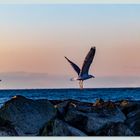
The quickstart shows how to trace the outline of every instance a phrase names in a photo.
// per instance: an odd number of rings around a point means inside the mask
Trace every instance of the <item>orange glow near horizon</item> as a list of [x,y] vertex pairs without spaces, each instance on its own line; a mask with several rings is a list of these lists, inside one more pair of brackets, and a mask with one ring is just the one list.
[[[26,7],[30,13],[24,13],[18,9],[17,11],[14,11],[11,5],[11,10],[13,14],[6,14],[3,16],[3,20],[0,24],[0,72],[23,71],[28,72],[32,72],[45,73],[57,75],[75,75],[72,69],[66,61],[65,62],[64,56],[66,56],[73,61],[78,65],[81,66],[85,57],[91,46],[97,46],[97,51],[93,63],[90,70],[91,74],[99,76],[127,76],[140,75],[140,43],[139,39],[140,27],[139,29],[140,21],[139,16],[134,18],[133,16],[121,17],[123,16],[115,13],[117,12],[110,9],[105,15],[108,21],[106,21],[102,12],[97,9],[96,15],[92,16],[92,6],[90,9],[86,8],[88,15],[84,14],[84,9],[82,12],[83,16],[79,17],[79,22],[75,15],[70,15],[70,10],[68,14],[67,12],[63,15],[57,11],[54,12],[54,18],[52,11],[50,13],[51,18],[49,17],[49,13],[47,10],[47,5],[45,10],[35,14],[30,7]],[[23,16],[22,22],[21,23],[20,14]],[[80,13],[80,9],[78,12],[75,7],[75,12]],[[93,12],[96,8],[93,4]],[[140,11],[137,10],[133,13],[135,14]],[[68,16],[70,16],[70,19],[64,19]],[[40,19],[39,15],[43,15],[41,19]],[[39,18],[36,22],[36,16]],[[131,9],[130,7],[130,12],[134,7]],[[99,13],[99,19],[97,18]],[[112,13],[109,12],[112,10]],[[119,12],[119,5],[118,10]]]

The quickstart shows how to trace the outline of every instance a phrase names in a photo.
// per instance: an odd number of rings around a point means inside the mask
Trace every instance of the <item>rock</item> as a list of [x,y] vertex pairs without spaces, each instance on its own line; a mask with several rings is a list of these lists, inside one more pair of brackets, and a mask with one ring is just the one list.
[[65,101],[66,100],[48,100],[54,105],[56,105]]
[[134,136],[134,134],[125,124],[121,123],[112,123],[112,124],[105,126],[103,129],[96,133],[98,136]]
[[18,134],[15,129],[13,125],[8,121],[1,118],[0,119],[0,136],[18,136]]
[[107,102],[100,101],[100,102],[99,104],[97,100],[97,103],[96,103],[92,105],[96,108],[95,109],[99,110],[97,109],[108,109],[106,110],[111,109],[116,109],[116,104],[111,101],[107,101]]
[[120,102],[118,106],[121,110],[126,116],[131,112],[138,110],[139,110],[140,106],[140,104],[136,102],[123,100],[123,101]]
[[127,118],[133,118],[133,116],[136,120],[137,116],[139,116],[140,112],[140,108],[139,110],[135,110],[127,114]]
[[137,109],[136,113],[134,110],[132,114],[132,111],[131,114],[128,114],[128,120],[127,118],[126,123],[129,127],[134,133],[136,136],[140,136],[140,110],[138,111]]
[[[108,109],[106,106],[102,108],[97,108],[90,113],[85,113],[77,110],[77,108],[73,109],[69,109],[67,113],[64,118],[66,122],[73,126],[90,135],[94,135],[95,133],[101,129],[106,125],[110,124],[111,123],[124,122],[126,118],[123,113],[119,110],[119,108],[113,106],[113,108],[112,109],[112,104],[110,109],[110,106]],[[107,105],[108,107],[108,104]]]
[[55,104],[55,108],[57,108],[58,112],[62,115],[64,115],[66,112],[70,103],[70,101],[65,101],[60,103],[56,105]]
[[133,122],[132,123],[130,126],[130,128],[134,133],[136,136],[140,136],[140,119],[138,120],[136,120]]
[[60,103],[56,105],[55,106],[60,114],[63,116],[64,116],[69,109],[76,108],[76,110],[83,112],[91,112],[93,107],[92,108],[91,103],[89,106],[89,103],[84,103],[76,101],[71,100],[67,100],[65,101]]
[[95,106],[100,106],[104,103],[103,99],[99,98],[100,99],[96,99],[96,102],[92,105]]
[[123,100],[120,104],[121,107],[124,107],[129,106],[130,102],[127,100]]
[[[92,103],[83,102],[79,102],[75,103],[72,102],[70,105],[71,105],[71,106],[70,106],[69,106],[68,110],[74,108],[76,108],[76,110],[86,113],[92,112],[92,111],[94,108]],[[72,104],[74,106],[72,107]],[[74,105],[74,104],[75,104],[76,105]]]
[[126,115],[127,119],[125,122],[130,129],[136,136],[140,136],[140,102],[138,101],[128,101],[128,102],[125,106],[124,104],[122,108],[122,105],[120,102],[120,106],[125,115]]
[[40,133],[41,136],[86,136],[86,134],[79,130],[69,125],[61,120],[57,119],[54,119],[47,123]]
[[20,133],[22,133],[26,135],[35,135],[39,133],[40,128],[42,128],[45,123],[49,121],[56,116],[56,110],[51,103],[47,100],[34,100],[28,99],[20,95],[13,98],[9,101],[4,104],[4,105],[0,110],[0,117],[5,119],[11,122],[17,128],[15,129],[21,130]]
[[76,111],[77,110],[84,113],[89,113],[93,112],[94,108],[92,106],[82,105],[77,105],[76,107]]
[[132,135],[140,136],[140,101],[131,101],[125,100],[114,102],[108,101],[106,102],[101,99],[97,99],[95,103],[90,103],[82,102],[74,100],[63,100],[65,101],[54,100],[50,101],[46,99],[34,100],[28,99],[22,96],[17,95],[9,101],[4,104],[0,109],[0,136],[32,136],[36,135],[47,136],[84,136],[88,135],[93,136],[134,136]]
[[83,131],[84,130],[85,132],[85,127],[87,123],[88,118],[86,114],[82,112],[78,111],[74,109],[70,109],[67,113],[65,117],[64,116],[65,121],[69,123],[71,125]]

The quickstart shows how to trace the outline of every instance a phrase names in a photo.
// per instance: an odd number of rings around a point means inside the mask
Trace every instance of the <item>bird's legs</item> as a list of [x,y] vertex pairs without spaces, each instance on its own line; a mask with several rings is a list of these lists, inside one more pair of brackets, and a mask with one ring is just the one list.
[[80,89],[83,89],[83,80],[80,80],[79,83]]

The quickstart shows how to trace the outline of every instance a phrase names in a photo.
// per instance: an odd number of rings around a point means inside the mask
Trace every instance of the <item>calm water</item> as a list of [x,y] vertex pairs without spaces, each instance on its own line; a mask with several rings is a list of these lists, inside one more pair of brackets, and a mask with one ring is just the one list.
[[75,99],[81,101],[90,102],[94,102],[97,98],[101,98],[105,100],[110,100],[114,101],[124,99],[136,100],[140,100],[140,88],[100,88],[96,89],[82,89],[84,90],[76,89],[40,89],[22,90],[0,90],[0,105],[1,105],[12,97],[16,95],[22,95],[29,98],[34,99],[49,99],[53,100],[68,99]]

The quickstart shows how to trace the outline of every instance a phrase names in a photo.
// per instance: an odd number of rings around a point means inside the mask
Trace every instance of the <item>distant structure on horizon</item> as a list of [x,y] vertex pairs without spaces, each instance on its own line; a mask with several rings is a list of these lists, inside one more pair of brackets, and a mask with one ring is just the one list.
[[71,78],[72,81],[77,81],[78,79],[79,83],[80,89],[83,89],[83,81],[91,78],[96,78],[92,75],[90,75],[88,74],[90,66],[92,62],[95,55],[96,49],[96,47],[91,47],[91,48],[86,57],[85,58],[84,62],[81,69],[74,63],[66,57],[65,56],[66,59],[71,65],[75,71],[78,75],[79,76],[75,78]]

